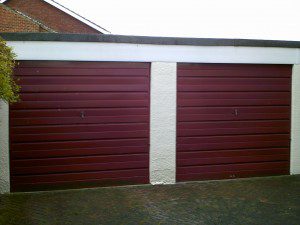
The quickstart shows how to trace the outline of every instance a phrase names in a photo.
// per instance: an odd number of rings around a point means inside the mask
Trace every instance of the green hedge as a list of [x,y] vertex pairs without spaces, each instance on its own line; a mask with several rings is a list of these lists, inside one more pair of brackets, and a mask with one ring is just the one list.
[[19,101],[19,95],[18,95],[20,88],[16,83],[16,79],[13,76],[13,70],[16,64],[15,60],[16,54],[13,52],[11,47],[7,46],[6,42],[1,38],[0,39],[0,99],[1,99],[8,103],[11,103]]

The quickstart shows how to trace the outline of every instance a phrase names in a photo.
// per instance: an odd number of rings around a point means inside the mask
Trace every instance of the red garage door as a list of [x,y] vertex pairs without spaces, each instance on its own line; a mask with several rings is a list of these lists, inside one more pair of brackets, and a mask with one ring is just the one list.
[[12,106],[10,110],[11,163],[12,185],[12,191],[44,189],[120,184],[149,183],[149,73],[150,65],[146,63],[113,63],[91,62],[53,62],[22,61],[15,72],[20,81],[21,87],[21,102]]
[[177,135],[177,181],[230,178],[254,176],[289,174],[290,115],[291,87],[291,65],[263,65],[221,64],[178,64],[178,112]]

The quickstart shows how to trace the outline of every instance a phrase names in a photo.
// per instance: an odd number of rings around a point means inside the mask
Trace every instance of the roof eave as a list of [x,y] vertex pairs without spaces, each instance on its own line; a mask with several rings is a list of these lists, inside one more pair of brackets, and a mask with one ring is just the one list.
[[269,40],[247,39],[235,39],[213,38],[193,38],[171,37],[161,37],[139,36],[113,35],[108,34],[104,35],[96,34],[73,34],[51,33],[0,33],[0,36],[8,41],[34,41],[67,42],[91,42],[114,43],[144,44],[161,45],[178,45],[201,46],[214,46],[257,47],[268,47],[291,48],[300,48],[300,41]]

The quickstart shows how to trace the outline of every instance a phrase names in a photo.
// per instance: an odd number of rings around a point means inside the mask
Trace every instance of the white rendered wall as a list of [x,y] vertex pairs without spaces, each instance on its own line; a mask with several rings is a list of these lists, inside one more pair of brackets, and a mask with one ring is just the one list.
[[292,82],[292,108],[291,129],[291,164],[290,173],[293,174],[300,174],[300,65],[294,65],[293,67]]
[[176,182],[176,112],[177,78],[177,63],[152,62],[151,67],[151,90],[150,123],[150,184],[171,184]]
[[6,193],[10,192],[10,179],[9,158],[9,114],[8,116],[9,109],[8,104],[7,104],[1,100],[0,101],[0,194]]

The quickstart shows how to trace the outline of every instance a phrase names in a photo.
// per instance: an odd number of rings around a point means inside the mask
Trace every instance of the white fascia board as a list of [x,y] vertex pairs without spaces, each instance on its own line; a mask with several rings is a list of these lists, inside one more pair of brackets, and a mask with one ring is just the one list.
[[104,34],[109,34],[110,32],[101,27],[90,21],[79,15],[63,6],[56,2],[51,0],[42,0],[53,6],[64,12],[80,21]]
[[223,46],[196,46],[174,45],[129,44],[125,43],[73,42],[22,41],[7,41],[8,45],[12,47],[17,55],[17,60],[51,60],[74,61],[119,61],[142,62],[179,62],[202,63],[241,63],[264,64],[300,64],[300,59],[299,49],[295,48],[261,47],[245,47]]

